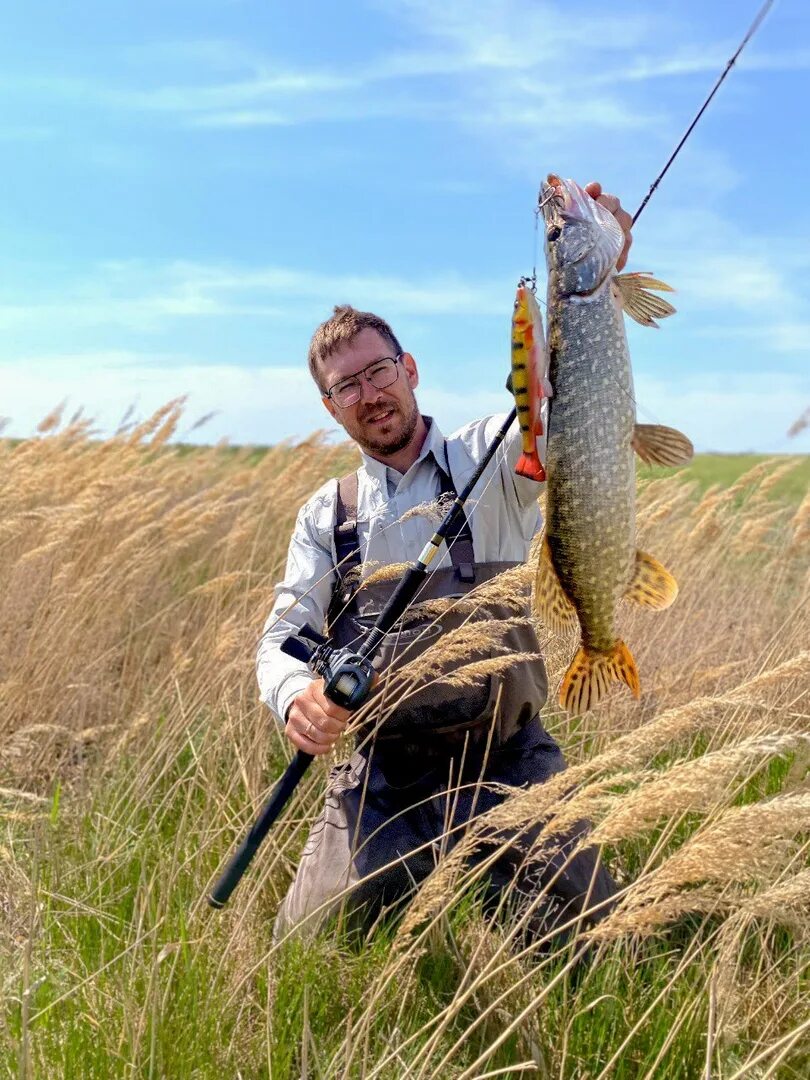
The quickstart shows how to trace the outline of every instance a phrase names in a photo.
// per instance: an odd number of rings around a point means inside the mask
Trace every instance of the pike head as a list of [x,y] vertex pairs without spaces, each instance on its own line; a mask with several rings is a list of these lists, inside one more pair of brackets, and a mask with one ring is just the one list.
[[545,226],[545,250],[548,269],[559,297],[578,297],[584,299],[597,293],[611,277],[624,243],[623,231],[612,214],[594,200],[575,182],[551,174],[541,187],[541,203]]

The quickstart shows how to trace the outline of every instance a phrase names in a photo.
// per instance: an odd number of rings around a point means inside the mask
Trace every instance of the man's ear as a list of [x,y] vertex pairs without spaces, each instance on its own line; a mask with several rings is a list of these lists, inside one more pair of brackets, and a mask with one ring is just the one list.
[[414,389],[418,386],[419,378],[418,370],[416,362],[412,354],[404,351],[402,358],[403,367],[407,375],[410,387]]
[[329,397],[322,394],[321,399],[322,403],[331,416],[342,426],[342,422],[338,412],[337,408]]

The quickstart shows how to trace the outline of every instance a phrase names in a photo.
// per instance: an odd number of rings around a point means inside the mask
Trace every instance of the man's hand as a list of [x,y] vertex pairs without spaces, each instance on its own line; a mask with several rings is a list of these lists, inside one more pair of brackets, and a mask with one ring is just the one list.
[[298,749],[313,755],[320,755],[329,752],[338,738],[343,733],[352,712],[329,700],[323,693],[324,683],[323,679],[312,680],[306,689],[294,698],[287,712],[285,734]]
[[597,182],[591,182],[586,185],[584,190],[596,201],[602,205],[613,214],[624,233],[625,239],[624,246],[616,264],[616,268],[619,272],[624,268],[632,242],[631,230],[632,224],[632,216],[621,207],[620,201],[616,196],[609,194],[603,194],[601,184]]

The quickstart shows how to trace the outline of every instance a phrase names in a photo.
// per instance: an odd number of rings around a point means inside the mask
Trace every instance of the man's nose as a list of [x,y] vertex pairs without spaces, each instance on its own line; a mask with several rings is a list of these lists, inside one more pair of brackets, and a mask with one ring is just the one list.
[[360,374],[361,398],[361,402],[375,403],[382,399],[383,395],[381,390],[373,385],[364,374]]

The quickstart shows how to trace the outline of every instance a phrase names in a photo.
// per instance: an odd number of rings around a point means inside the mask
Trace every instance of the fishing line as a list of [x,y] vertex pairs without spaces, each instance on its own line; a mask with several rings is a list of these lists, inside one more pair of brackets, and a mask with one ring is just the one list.
[[538,202],[534,212],[534,232],[533,253],[532,274],[530,278],[526,280],[537,300],[543,307],[547,307],[546,301],[537,295],[537,269],[539,246],[539,225],[542,214],[543,207],[555,194],[553,188],[545,198],[541,198],[542,190],[538,196]]
[[539,220],[541,213],[541,207],[539,203],[534,212],[533,246],[532,275],[530,281],[530,287],[532,292],[536,295],[537,287],[537,269],[539,246]]

